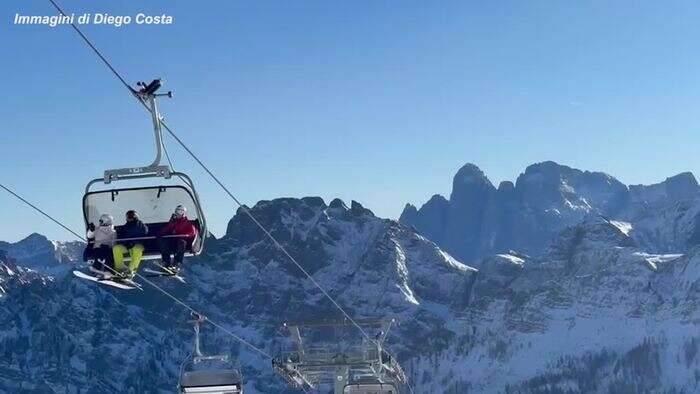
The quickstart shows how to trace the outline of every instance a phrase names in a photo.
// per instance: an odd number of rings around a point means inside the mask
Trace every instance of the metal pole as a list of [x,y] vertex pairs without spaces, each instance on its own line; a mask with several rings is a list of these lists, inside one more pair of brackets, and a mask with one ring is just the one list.
[[346,367],[341,367],[337,369],[334,378],[334,394],[344,394],[344,390],[349,378],[349,367],[345,366]]
[[153,123],[155,138],[156,152],[156,156],[153,162],[149,167],[154,167],[160,165],[162,154],[162,137],[161,120],[158,111],[156,103],[155,95],[151,94],[147,94],[146,99],[150,107]]
[[197,319],[195,322],[194,329],[195,333],[194,352],[195,356],[198,357],[202,357],[202,354],[200,348],[200,331],[201,317],[197,315]]

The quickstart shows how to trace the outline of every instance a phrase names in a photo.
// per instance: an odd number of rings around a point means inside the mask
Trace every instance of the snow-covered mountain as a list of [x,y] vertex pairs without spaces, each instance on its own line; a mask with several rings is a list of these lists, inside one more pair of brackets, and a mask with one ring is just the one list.
[[81,241],[63,242],[49,241],[45,236],[34,233],[15,243],[11,243],[0,241],[0,251],[4,251],[8,257],[22,261],[23,266],[33,268],[47,268],[56,266],[62,263],[80,260],[81,258],[84,245]]
[[671,177],[660,183],[648,186],[640,185],[627,186],[606,173],[583,171],[548,161],[528,166],[515,183],[504,181],[496,188],[479,168],[472,164],[463,166],[454,177],[452,193],[449,200],[436,194],[419,209],[409,204],[405,208],[399,221],[413,227],[453,255],[478,267],[480,259],[496,253],[502,253],[512,249],[531,255],[541,255],[555,236],[566,227],[577,224],[586,217],[600,215],[617,220],[631,231],[630,235],[644,247],[659,252],[685,250],[697,244],[700,239],[700,226],[696,232],[696,224],[700,219],[700,187],[691,173],[684,173]]
[[[5,295],[0,301],[0,342],[6,357],[0,359],[0,387],[10,392],[27,391],[77,392],[91,386],[102,392],[172,392],[177,380],[178,367],[190,348],[191,338],[187,312],[147,285],[143,292],[125,292],[79,280],[70,275],[68,263],[54,270],[50,276],[22,268],[24,254],[14,258],[4,254],[1,258],[8,273],[2,277]],[[402,323],[388,343],[401,360],[409,360],[412,354],[428,354],[445,345],[443,335],[450,304],[468,285],[476,271],[454,259],[431,242],[395,221],[378,218],[354,201],[349,209],[340,199],[327,205],[319,198],[261,201],[252,210],[310,273],[354,316],[397,317]],[[244,215],[240,213],[234,216],[224,237],[210,240],[205,255],[191,261],[185,269],[188,285],[161,279],[163,287],[264,350],[274,354],[289,345],[280,333],[281,324],[288,320],[339,318],[340,314],[310,281],[277,250]],[[209,326],[205,334],[205,348],[230,353],[243,365],[250,392],[276,393],[288,390],[281,379],[272,372],[270,362]],[[32,255],[26,261],[36,265]]]
[[[474,284],[462,310],[463,331],[457,334],[457,341],[463,343],[463,348],[451,349],[432,362],[435,368],[424,373],[438,382],[461,379],[464,383],[452,392],[577,393],[641,393],[698,392],[698,288],[697,273],[700,268],[700,250],[694,248],[686,255],[659,255],[640,252],[629,237],[610,221],[599,217],[568,228],[548,250],[544,258],[534,261],[511,255],[502,255],[487,259]],[[439,391],[439,385],[433,384],[434,390]]]
[[[415,393],[516,393],[699,392],[700,377],[697,330],[700,281],[700,249],[686,247],[683,254],[650,252],[648,237],[635,237],[629,221],[587,213],[571,225],[563,226],[537,256],[508,250],[482,258],[478,271],[456,259],[410,227],[395,221],[378,218],[359,204],[310,198],[261,201],[251,211],[354,317],[396,317],[399,322],[388,342],[409,376]],[[69,275],[70,264],[59,264],[49,275],[22,268],[22,259],[0,254],[0,355],[0,392],[111,392],[144,393],[173,392],[180,362],[189,351],[191,337],[187,311],[145,284],[143,292],[126,292],[75,279]],[[235,214],[223,238],[209,240],[205,254],[189,261],[185,269],[188,285],[161,278],[160,285],[268,353],[276,354],[290,345],[279,329],[283,321],[341,317],[315,286],[270,243],[243,213]],[[208,325],[204,332],[205,350],[228,353],[238,359],[246,375],[248,393],[292,393],[272,371],[268,360]],[[645,229],[674,222],[671,211],[649,209]],[[491,194],[482,177],[471,178]],[[616,211],[626,216],[627,204]],[[600,201],[613,201],[608,197],[596,194]]]

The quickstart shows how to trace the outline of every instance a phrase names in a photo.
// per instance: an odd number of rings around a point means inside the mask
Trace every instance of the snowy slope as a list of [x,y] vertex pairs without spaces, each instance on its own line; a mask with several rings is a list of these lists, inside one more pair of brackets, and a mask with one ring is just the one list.
[[[498,280],[482,278],[476,282],[463,313],[463,330],[456,335],[462,345],[445,352],[437,359],[425,359],[422,368],[429,368],[432,383],[425,381],[427,392],[441,392],[447,386],[454,392],[577,392],[698,392],[697,368],[698,268],[700,250],[693,250],[687,255],[656,255],[639,252],[624,233],[607,220],[599,219],[568,228],[540,261],[522,263],[511,258],[488,259],[479,274],[486,274],[487,269],[499,273]],[[510,270],[495,270],[490,266],[507,264],[517,267]]]
[[[409,374],[415,393],[698,392],[698,290],[700,286],[700,249],[692,248],[680,253],[655,253],[637,239],[625,220],[590,215],[560,231],[541,255],[532,257],[510,250],[483,258],[478,271],[447,253],[423,236],[395,221],[378,218],[354,201],[349,208],[339,199],[327,204],[319,198],[261,200],[252,210],[309,273],[355,317],[390,316],[400,321],[387,342]],[[112,392],[145,393],[173,392],[179,364],[191,347],[187,312],[146,285],[145,292],[125,292],[77,280],[68,274],[70,265],[60,265],[49,275],[23,268],[20,260],[0,255],[0,351],[0,392]],[[189,285],[161,279],[163,287],[272,355],[291,346],[279,329],[283,321],[340,317],[339,313],[307,279],[264,236],[240,211],[230,222],[224,237],[209,241],[205,254],[189,262],[185,270]],[[273,373],[268,360],[208,326],[204,332],[205,350],[228,353],[238,359],[247,378],[248,393],[294,393]]]

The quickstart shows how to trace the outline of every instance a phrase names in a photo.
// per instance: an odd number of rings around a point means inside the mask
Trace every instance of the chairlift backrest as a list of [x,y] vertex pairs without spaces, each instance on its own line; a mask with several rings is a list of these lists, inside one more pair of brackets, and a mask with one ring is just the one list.
[[364,382],[356,382],[350,383],[346,385],[343,391],[344,394],[398,394],[399,392],[397,388],[394,384],[385,382],[373,381],[368,381]]

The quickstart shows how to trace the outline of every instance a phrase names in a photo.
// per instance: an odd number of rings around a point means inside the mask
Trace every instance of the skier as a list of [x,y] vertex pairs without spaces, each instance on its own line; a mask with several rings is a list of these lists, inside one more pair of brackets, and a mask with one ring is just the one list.
[[92,222],[88,224],[86,232],[87,245],[83,253],[83,261],[87,262],[95,259],[94,254],[94,233],[96,229],[94,224]]
[[[149,228],[139,219],[138,213],[134,210],[130,210],[126,212],[126,223],[116,228],[119,243],[112,248],[115,266],[115,271],[123,273],[128,279],[133,278],[137,271],[143,254],[144,248],[143,243],[138,242],[138,238],[146,237]],[[128,252],[131,258],[128,268],[124,268],[124,255]]]
[[99,219],[99,227],[91,226],[93,243],[92,246],[92,252],[94,260],[91,270],[98,273],[104,273],[106,264],[109,267],[108,272],[114,269],[112,249],[115,243],[117,235],[113,225],[113,217],[108,214],[102,214]]
[[[183,260],[185,251],[188,245],[191,245],[197,235],[197,229],[189,220],[186,215],[187,210],[183,205],[178,205],[175,210],[168,224],[160,231],[158,241],[162,259],[162,266],[176,274]],[[174,253],[174,264],[170,259]],[[174,237],[162,237],[164,236],[176,236]]]

